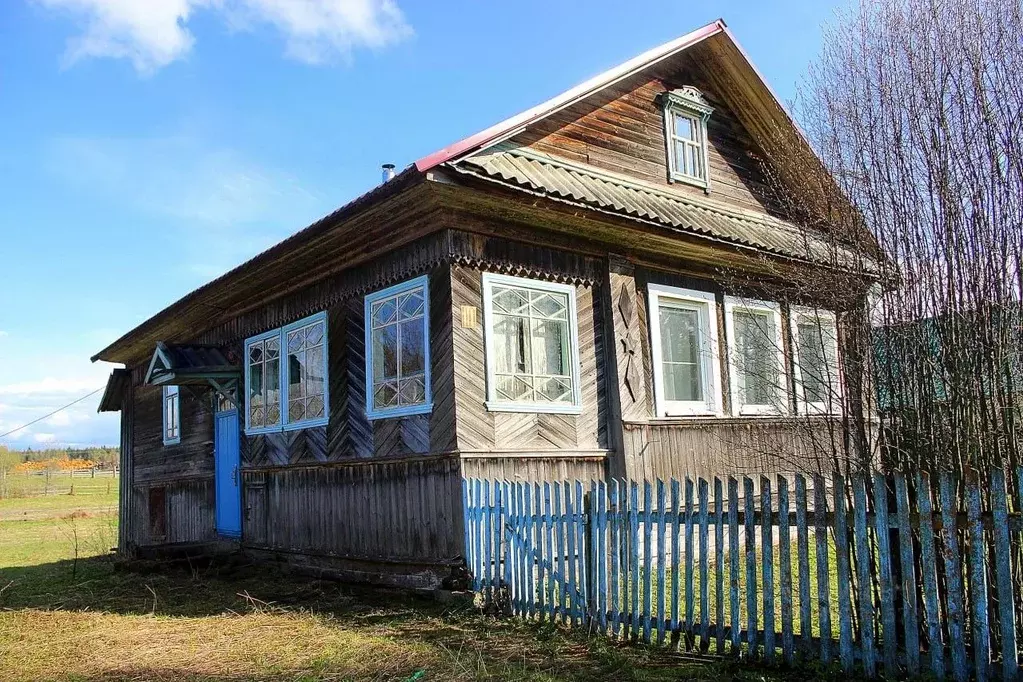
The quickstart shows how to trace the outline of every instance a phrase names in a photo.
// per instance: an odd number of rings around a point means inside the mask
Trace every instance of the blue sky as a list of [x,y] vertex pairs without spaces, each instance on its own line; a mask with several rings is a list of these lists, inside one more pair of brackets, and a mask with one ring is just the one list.
[[[6,0],[0,4],[0,370],[0,435],[102,386],[111,366],[89,363],[89,356],[170,302],[365,191],[378,181],[381,162],[400,166],[549,97],[645,50],[722,16],[778,94],[787,102],[820,46],[821,26],[842,3],[823,0],[729,0],[712,3],[591,0],[587,3],[393,0]],[[117,415],[96,415],[97,396],[0,441],[15,446],[117,444]]]

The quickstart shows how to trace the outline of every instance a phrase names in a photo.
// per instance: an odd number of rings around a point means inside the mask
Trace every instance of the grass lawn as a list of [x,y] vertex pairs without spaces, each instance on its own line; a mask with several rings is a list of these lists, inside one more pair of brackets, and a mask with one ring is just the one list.
[[[419,597],[286,576],[264,567],[219,565],[173,569],[147,574],[115,571],[107,550],[116,543],[116,511],[77,512],[78,496],[51,496],[65,503],[44,508],[35,497],[3,505],[6,520],[0,520],[0,680],[123,680],[226,681],[251,680],[768,680],[817,679],[814,673],[745,668],[734,662],[701,661],[679,656],[662,649],[616,645],[601,637],[588,638],[561,628],[481,615],[470,605],[441,604]],[[18,520],[18,505],[35,510],[30,520]]]

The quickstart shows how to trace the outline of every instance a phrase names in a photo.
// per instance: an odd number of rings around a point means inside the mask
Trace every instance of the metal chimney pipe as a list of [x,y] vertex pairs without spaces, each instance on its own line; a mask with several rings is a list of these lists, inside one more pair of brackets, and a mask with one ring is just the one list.
[[382,182],[386,183],[391,180],[395,177],[395,165],[390,163],[382,164]]

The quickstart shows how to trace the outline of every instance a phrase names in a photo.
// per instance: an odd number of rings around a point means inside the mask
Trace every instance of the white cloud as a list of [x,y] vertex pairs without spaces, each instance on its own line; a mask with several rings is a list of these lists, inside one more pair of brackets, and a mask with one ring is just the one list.
[[56,435],[52,433],[37,433],[33,435],[33,440],[38,443],[53,443],[56,439]]
[[336,56],[348,58],[352,50],[359,47],[381,48],[405,39],[412,31],[394,0],[35,0],[44,7],[68,11],[84,23],[83,32],[69,41],[66,57],[69,63],[88,57],[125,58],[131,60],[138,72],[148,74],[181,58],[189,52],[196,40],[186,25],[196,10],[216,11],[236,30],[248,30],[258,25],[269,25],[284,35],[288,56],[310,63],[324,63]]
[[0,338],[2,338],[8,336],[9,336],[8,332],[3,330],[0,330]]

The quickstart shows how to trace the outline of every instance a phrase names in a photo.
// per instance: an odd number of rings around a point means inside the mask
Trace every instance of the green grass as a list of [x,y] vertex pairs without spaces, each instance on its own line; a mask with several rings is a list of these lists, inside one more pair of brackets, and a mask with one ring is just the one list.
[[[263,680],[509,680],[574,681],[607,679],[643,682],[678,680],[770,680],[817,679],[817,672],[740,667],[739,663],[698,661],[655,647],[625,646],[556,626],[485,616],[469,604],[445,605],[421,597],[293,577],[262,566],[221,563],[180,567],[145,573],[117,571],[108,551],[116,536],[116,513],[76,514],[78,495],[47,498],[64,501],[42,510],[36,497],[20,501],[46,518],[0,521],[0,677],[5,680],[48,680],[85,681],[172,680],[176,682]],[[18,504],[5,504],[17,519]]]

